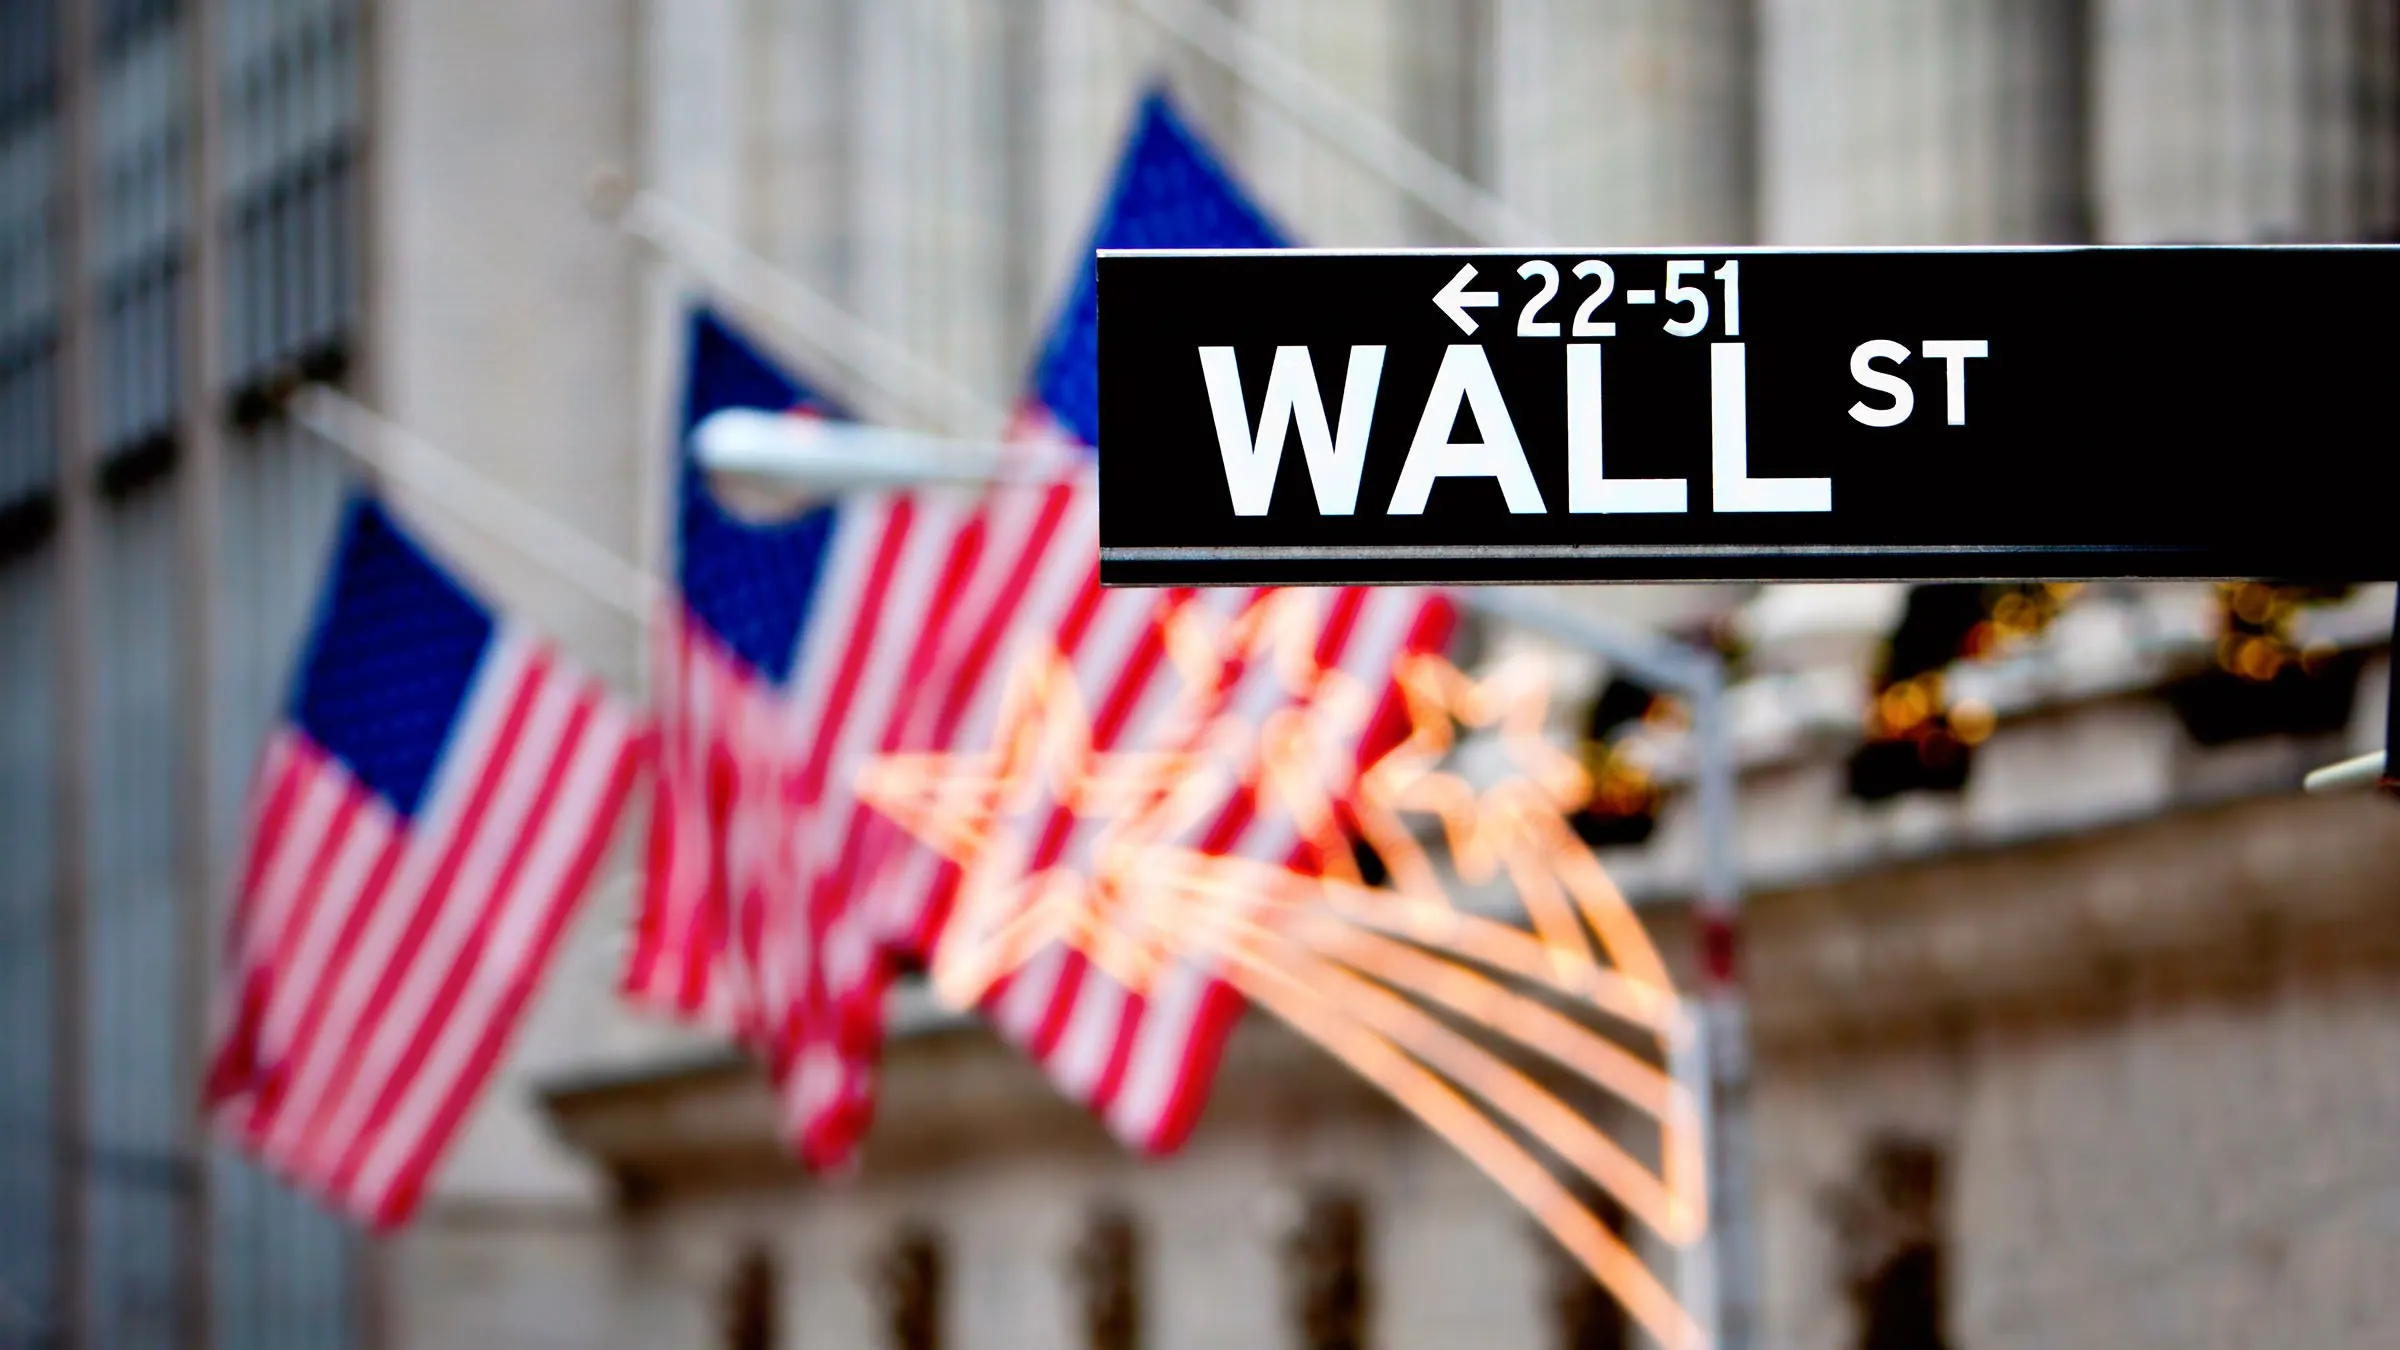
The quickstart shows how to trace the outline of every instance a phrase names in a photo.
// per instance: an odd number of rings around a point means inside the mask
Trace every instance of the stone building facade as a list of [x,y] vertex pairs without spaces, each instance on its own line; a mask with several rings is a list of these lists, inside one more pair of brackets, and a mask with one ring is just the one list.
[[[1755,767],[1743,798],[1756,881],[1745,918],[1766,1345],[2377,1345],[2400,1314],[2382,1273],[2400,1253],[2400,1184],[2386,1141],[2400,1103],[2400,937],[2389,906],[2400,885],[2400,814],[2371,797],[2311,801],[2289,792],[2294,766],[2377,734],[2369,709],[2347,737],[2197,753],[2154,699],[2118,697],[2047,709],[1983,745],[1993,769],[1958,799],[1913,812],[1839,805],[1829,756],[1802,754]],[[769,1269],[779,1345],[1097,1346],[1078,1249],[1102,1221],[1130,1222],[1140,1345],[1308,1344],[1307,1214],[1330,1199],[1356,1205],[1367,1345],[1399,1347],[1641,1344],[1576,1337],[1583,1284],[1495,1186],[1332,1059],[1258,1014],[1244,1023],[1199,1133],[1172,1161],[1129,1159],[988,1034],[919,1006],[906,1017],[862,1171],[834,1182],[801,1176],[775,1141],[771,1100],[746,1061],[709,1050],[548,1079],[539,1096],[551,1130],[609,1177],[607,1217],[502,1221],[472,1205],[437,1214],[401,1251],[405,1342],[435,1345],[537,1325],[554,1310],[624,1346],[720,1347],[746,1264]],[[2169,784],[2164,802],[2063,828],[2009,755],[2054,762],[2062,738]],[[937,1253],[939,1341],[908,1340],[878,1261],[908,1241]],[[1671,881],[1624,868],[1664,951],[1686,952],[1691,936]],[[1819,847],[1778,844],[1800,816]],[[1924,1316],[1945,1339],[1914,1339]]]
[[[62,1306],[90,1308],[94,1344],[169,1344],[200,1286],[223,1345],[622,1347],[897,1344],[874,1290],[941,1287],[944,1346],[1092,1344],[1078,1269],[1137,1270],[1143,1345],[1290,1344],[1301,1307],[1364,1307],[1374,1345],[1606,1345],[1607,1322],[1495,1189],[1298,1043],[1254,1023],[1190,1151],[1157,1166],[1120,1158],[987,1040],[937,1021],[903,1040],[866,1169],[845,1188],[803,1182],[781,1161],[754,1081],[706,1041],[624,1017],[610,995],[632,849],[591,903],[518,1048],[410,1233],[369,1246],[176,1127],[198,1022],[170,996],[185,919],[222,896],[250,747],[273,710],[346,465],[274,405],[293,374],[340,379],[396,422],[631,559],[659,558],[676,320],[691,281],[585,208],[595,169],[650,186],[1004,409],[1065,281],[1136,91],[1162,78],[1303,243],[1359,246],[1455,243],[1457,234],[1118,0],[512,0],[505,5],[17,0],[0,6],[0,795],[0,1348],[55,1345]],[[1766,1344],[1828,1348],[1921,1331],[1933,1291],[1948,1345],[2383,1343],[2395,1218],[2376,1152],[2393,1119],[2390,822],[2377,802],[2295,799],[2298,770],[2380,736],[2380,665],[2343,736],[2193,751],[2154,692],[2174,672],[2133,658],[2134,628],[2057,637],[2057,677],[2014,701],[1962,794],[1859,806],[1841,782],[1889,592],[1659,590],[1577,597],[1629,620],[1755,630],[1740,710]],[[1318,0],[1206,2],[1565,241],[1611,244],[2116,242],[2389,238],[2400,201],[2400,25],[2390,0]],[[623,610],[404,490],[399,502],[486,589],[626,689],[642,686],[641,637]],[[203,8],[217,18],[218,272],[177,271],[193,234],[179,195],[194,91],[178,63]],[[201,459],[172,334],[195,286],[219,288],[225,444]],[[725,297],[832,391],[870,417],[925,421],[757,291]],[[1611,862],[1678,953],[1697,833],[1672,805],[1652,843]],[[62,1246],[56,1138],[90,1158],[88,1223]],[[65,914],[83,921],[91,996],[60,995],[52,941]],[[101,417],[61,420],[47,393],[73,370]],[[89,43],[89,87],[62,80],[61,32]],[[2167,623],[2176,660],[2206,661],[2208,633]],[[1600,672],[1561,657],[1561,688],[1590,688]]]

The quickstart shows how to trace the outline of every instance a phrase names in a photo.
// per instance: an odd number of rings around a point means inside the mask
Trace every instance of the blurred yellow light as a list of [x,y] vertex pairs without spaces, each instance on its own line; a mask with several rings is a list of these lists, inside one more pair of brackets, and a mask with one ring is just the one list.
[[2244,678],[2258,682],[2270,681],[2279,673],[2285,659],[2277,644],[2265,637],[2251,637],[2241,642],[2236,659],[2236,672]]
[[1990,737],[1996,728],[1997,714],[1990,704],[1980,699],[1968,698],[1954,702],[1948,713],[1948,723],[1953,734],[1961,743],[1971,746],[1979,744]]
[[1903,735],[1912,731],[1926,720],[1934,710],[1933,698],[1922,682],[1912,680],[1901,682],[1884,691],[1877,702],[1882,726],[1889,735]]
[[2268,586],[2254,582],[2241,584],[2234,594],[2231,606],[2234,612],[2243,622],[2254,625],[2265,625],[2272,616],[2275,606],[2275,592]]

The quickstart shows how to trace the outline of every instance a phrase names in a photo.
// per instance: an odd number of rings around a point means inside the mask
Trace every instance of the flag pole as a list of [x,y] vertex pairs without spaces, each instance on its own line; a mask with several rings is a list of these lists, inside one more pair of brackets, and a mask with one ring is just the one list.
[[619,174],[605,169],[595,176],[589,203],[594,213],[694,275],[718,294],[731,298],[759,292],[767,318],[804,341],[811,349],[864,379],[882,398],[883,410],[959,436],[995,433],[1007,423],[1007,413],[935,365],[923,359],[705,221],[649,188],[629,191]]
[[1758,1343],[1756,1242],[1751,1189],[1750,1064],[1746,1005],[1739,968],[1741,889],[1738,832],[1739,761],[1733,741],[1724,662],[1713,653],[1634,631],[1535,590],[1468,588],[1460,593],[1468,605],[1617,664],[1656,687],[1674,690],[1689,699],[1694,747],[1693,785],[1702,843],[1690,912],[1695,935],[1699,1016],[1691,1040],[1668,1046],[1669,1073],[1692,1093],[1702,1130],[1709,1211],[1708,1239],[1684,1251],[1677,1263],[1680,1296],[1709,1346],[1744,1350]]
[[2386,751],[2376,751],[2312,770],[2304,780],[2305,789],[2312,793],[2325,793],[2374,786],[2383,778],[2387,760]]
[[1321,142],[1359,165],[1479,244],[1496,247],[1540,248],[1555,241],[1552,234],[1514,206],[1423,150],[1413,140],[1343,98],[1268,41],[1221,11],[1185,0],[1127,0],[1130,11],[1190,51],[1219,66]]
[[2351,758],[2310,772],[2303,781],[2305,790],[2312,793],[2325,793],[2373,786],[2400,796],[2400,776],[2391,772],[2395,750],[2400,748],[2400,597],[2395,598],[2392,656],[2387,677],[2385,749]]
[[290,409],[296,421],[394,484],[423,494],[459,520],[640,625],[664,592],[659,580],[542,507],[370,409],[329,388],[309,385],[294,395]]

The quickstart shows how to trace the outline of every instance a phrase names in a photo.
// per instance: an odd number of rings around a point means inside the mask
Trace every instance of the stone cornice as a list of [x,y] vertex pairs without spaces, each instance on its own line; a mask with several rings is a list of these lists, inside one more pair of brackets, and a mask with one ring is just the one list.
[[[2252,798],[2014,846],[1946,855],[1750,897],[1744,912],[1743,964],[1754,1050],[1782,1061],[1884,1041],[1941,1038],[1996,1019],[2058,1022],[2108,1017],[2161,997],[2231,997],[2327,965],[2400,970],[2400,807],[2361,795],[2336,799]],[[542,1095],[551,1123],[568,1142],[613,1174],[636,1204],[663,1186],[802,1182],[780,1140],[774,1103],[749,1060],[723,1051],[615,1076],[555,1084]],[[1032,1066],[974,1022],[947,1022],[889,1046],[876,1125],[866,1154],[869,1175],[944,1169],[998,1151],[1114,1155],[1118,1148],[1086,1114],[1058,1097]],[[1338,1065],[1267,1018],[1250,1017],[1233,1039],[1199,1142],[1223,1129],[1277,1131],[1335,1114],[1391,1116],[1392,1106]],[[1684,906],[1662,903],[1644,914],[1684,981],[1692,944]]]
[[1751,898],[1745,914],[1744,953],[1753,1040],[1763,1050],[1841,1043],[1855,1038],[1939,1034],[1966,1014],[2008,1010],[2044,1018],[2104,1013],[2159,994],[2252,991],[2289,974],[2330,964],[2400,968],[2400,809],[2369,795],[2336,798],[2264,797],[1986,853],[1949,856]]

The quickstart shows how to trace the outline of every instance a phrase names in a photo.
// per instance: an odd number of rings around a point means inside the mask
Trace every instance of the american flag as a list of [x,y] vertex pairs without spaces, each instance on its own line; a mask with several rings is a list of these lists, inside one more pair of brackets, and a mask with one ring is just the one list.
[[1052,610],[1051,592],[1076,579],[1053,548],[1083,494],[1071,481],[989,494],[922,492],[853,495],[768,524],[742,518],[714,497],[692,454],[692,432],[712,413],[735,407],[820,416],[836,413],[712,312],[693,316],[678,465],[677,590],[680,602],[660,625],[655,687],[660,743],[645,880],[623,984],[632,1001],[718,1025],[764,1053],[785,1102],[789,1135],[812,1165],[837,1165],[863,1130],[892,954],[911,943],[892,907],[870,900],[904,839],[850,794],[857,764],[877,751],[944,744],[964,723],[973,693],[1002,654],[1002,641],[1020,613]]
[[[713,499],[690,457],[690,430],[722,407],[828,411],[714,316],[696,318],[684,418],[679,527],[682,609],[667,626],[660,684],[661,753],[647,892],[626,982],[634,998],[726,1025],[767,1054],[793,1141],[812,1166],[837,1166],[849,1156],[871,1113],[885,991],[899,961],[925,961],[945,922],[955,870],[861,804],[851,790],[858,768],[874,753],[981,746],[992,732],[1011,660],[1030,638],[1054,643],[1071,665],[1093,713],[1096,747],[1137,746],[1159,733],[1182,691],[1159,622],[1170,608],[1191,603],[1229,619],[1260,594],[1103,591],[1098,584],[1096,499],[1086,450],[1096,434],[1094,273],[1087,262],[1040,360],[1016,437],[1060,456],[1059,479],[968,496],[927,492],[849,497],[771,527],[740,522]],[[1131,1146],[1171,1150],[1191,1127],[1241,1000],[1206,968],[1181,963],[1145,996],[1120,987],[1074,950],[1047,950],[992,992],[983,1009],[998,1029]],[[1092,247],[1271,247],[1283,240],[1160,95],[1143,102]],[[1419,593],[1348,591],[1330,597],[1317,657],[1384,683],[1393,657],[1447,636],[1448,607]],[[1282,859],[1300,847],[1295,831],[1237,792],[1199,838],[1209,850]],[[1041,821],[1028,866],[1072,865],[1090,829],[1055,812]],[[1284,696],[1265,668],[1231,671],[1227,702],[1255,716]]]
[[232,914],[205,1105],[217,1127],[274,1169],[379,1229],[405,1222],[493,1069],[610,836],[647,738],[633,715],[544,644],[498,619],[430,557],[373,498],[350,503],[329,580],[285,715],[266,743],[251,802],[247,860]]

